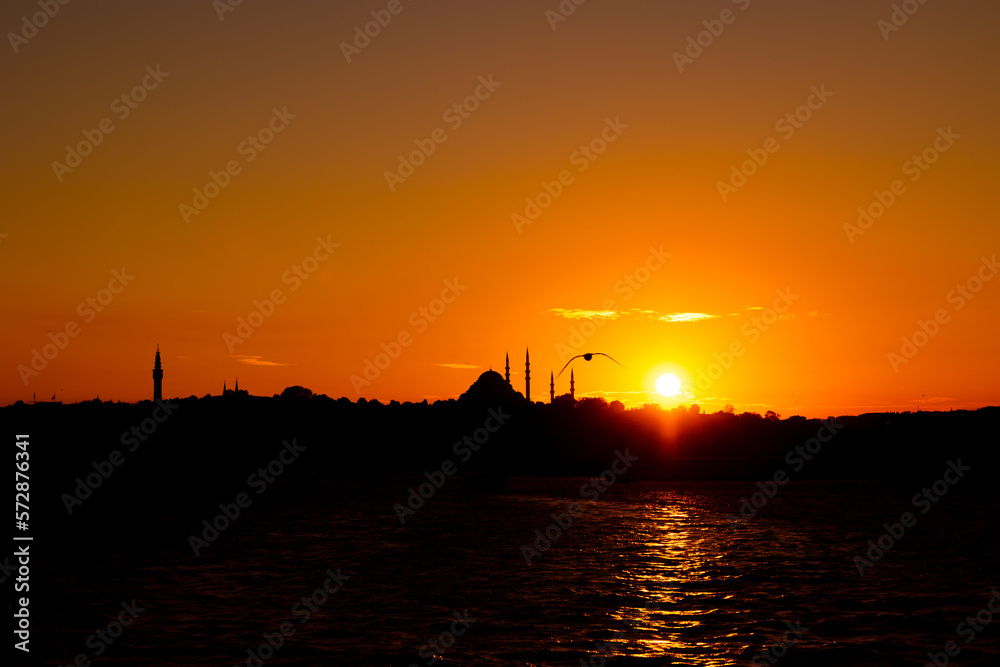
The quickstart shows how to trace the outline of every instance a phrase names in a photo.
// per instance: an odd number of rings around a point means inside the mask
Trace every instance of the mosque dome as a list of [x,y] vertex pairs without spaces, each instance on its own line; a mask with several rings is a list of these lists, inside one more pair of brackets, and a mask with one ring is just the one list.
[[514,401],[524,401],[523,396],[512,387],[499,372],[488,370],[480,375],[479,377],[459,399],[461,401],[489,402],[500,401],[505,401],[509,404]]
[[472,387],[478,387],[484,389],[492,389],[495,391],[508,386],[508,384],[502,375],[498,372],[491,369],[481,374]]

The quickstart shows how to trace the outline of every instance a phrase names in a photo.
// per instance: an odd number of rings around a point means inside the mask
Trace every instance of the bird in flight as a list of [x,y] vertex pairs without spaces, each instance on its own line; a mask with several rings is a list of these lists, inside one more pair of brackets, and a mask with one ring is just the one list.
[[605,356],[624,368],[622,364],[605,353],[586,353],[574,356],[564,366],[560,372],[557,377],[569,366],[571,362],[577,358],[583,357],[585,361],[590,361],[596,355],[600,355]]

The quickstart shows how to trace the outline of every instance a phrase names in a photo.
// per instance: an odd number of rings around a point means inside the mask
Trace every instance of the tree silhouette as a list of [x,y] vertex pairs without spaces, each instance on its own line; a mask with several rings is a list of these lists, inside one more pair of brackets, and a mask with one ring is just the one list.
[[311,399],[314,395],[312,390],[298,385],[287,387],[281,393],[280,397],[284,399]]

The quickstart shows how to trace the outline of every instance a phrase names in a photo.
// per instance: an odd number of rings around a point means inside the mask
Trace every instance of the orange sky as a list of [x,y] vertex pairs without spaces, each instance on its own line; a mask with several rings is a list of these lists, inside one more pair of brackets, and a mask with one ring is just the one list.
[[[548,376],[576,352],[605,351],[623,363],[575,361],[577,393],[642,404],[660,372],[671,369],[685,379],[684,403],[821,417],[874,410],[941,409],[999,404],[1000,283],[989,260],[1000,252],[996,192],[998,129],[996,2],[926,3],[892,31],[892,2],[587,2],[557,22],[558,2],[245,2],[219,17],[211,2],[66,4],[36,30],[24,27],[40,5],[17,0],[0,11],[7,44],[1,54],[4,215],[0,227],[2,404],[38,398],[136,400],[150,397],[154,346],[162,346],[165,396],[218,394],[224,380],[265,396],[297,383],[334,397],[415,400],[456,397],[482,372],[511,353],[515,387],[523,388],[523,348],[531,347],[532,398],[548,400]],[[243,343],[224,337],[277,289],[283,299]],[[400,333],[410,343],[366,386],[351,381]],[[362,49],[343,51],[374,12],[387,24]],[[434,150],[404,179],[386,177],[419,144]],[[520,219],[545,182],[558,195],[527,225]],[[860,206],[877,212],[875,191],[892,204],[865,229],[853,229]],[[226,184],[197,214],[183,210],[212,179]],[[761,162],[738,188],[719,188],[752,154]],[[794,295],[777,321],[757,327],[781,293]],[[910,354],[902,344],[937,314],[940,321]],[[435,304],[448,280],[461,285],[451,303]],[[735,344],[742,352],[724,369],[710,366]],[[694,321],[669,321],[677,312],[711,315]],[[32,357],[55,337],[46,365]],[[67,163],[67,144],[90,154]],[[419,311],[441,306],[432,323]],[[91,314],[87,298],[107,302]],[[113,271],[135,276],[112,284]],[[926,151],[933,164],[912,163]]]

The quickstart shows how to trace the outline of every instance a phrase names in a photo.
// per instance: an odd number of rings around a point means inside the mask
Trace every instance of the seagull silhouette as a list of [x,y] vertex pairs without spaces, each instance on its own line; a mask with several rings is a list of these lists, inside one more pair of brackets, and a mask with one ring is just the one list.
[[572,357],[564,366],[560,372],[556,377],[558,377],[570,364],[574,360],[581,357],[588,361],[592,360],[594,355],[600,355],[605,356],[624,368],[622,364],[605,353],[586,353]]

